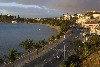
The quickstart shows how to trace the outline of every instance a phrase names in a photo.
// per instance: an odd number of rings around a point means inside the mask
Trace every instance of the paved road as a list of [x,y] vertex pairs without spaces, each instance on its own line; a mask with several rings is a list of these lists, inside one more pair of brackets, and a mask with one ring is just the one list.
[[76,27],[70,29],[74,31],[73,32],[71,35],[67,36],[66,35],[66,39],[54,48],[52,49],[48,52],[42,56],[36,59],[35,60],[25,64],[23,67],[59,67],[59,66],[62,61],[64,61],[64,57],[63,59],[64,55],[63,56],[64,51],[63,53],[64,46],[65,44],[66,50],[66,60],[67,58],[67,57],[75,53],[74,49],[73,51],[73,47],[74,46],[70,45],[69,41],[73,40],[74,38],[75,40],[75,37],[79,36],[81,31]]

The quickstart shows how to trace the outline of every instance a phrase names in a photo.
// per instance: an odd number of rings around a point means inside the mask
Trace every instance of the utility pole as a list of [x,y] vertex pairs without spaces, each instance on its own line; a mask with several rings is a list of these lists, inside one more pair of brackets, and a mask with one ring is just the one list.
[[64,37],[65,38],[66,38],[65,34]]
[[65,59],[65,50],[66,52],[65,48],[65,44],[64,47],[64,61]]

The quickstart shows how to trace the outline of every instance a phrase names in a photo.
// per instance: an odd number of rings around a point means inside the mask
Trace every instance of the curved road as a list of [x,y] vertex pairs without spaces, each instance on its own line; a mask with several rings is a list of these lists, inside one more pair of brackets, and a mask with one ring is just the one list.
[[[67,36],[67,34],[65,40],[58,45],[54,48],[50,50],[50,51],[46,53],[42,56],[32,61],[29,61],[28,63],[24,63],[26,64],[22,67],[59,67],[59,66],[62,62],[63,61],[67,59],[70,55],[75,54],[75,51],[72,49],[75,48],[71,45],[70,45],[69,41],[73,40],[74,39],[78,36],[80,36],[80,32],[81,32],[79,28],[78,27],[74,27],[70,29],[74,32],[72,34]],[[64,50],[64,46],[65,44],[66,52],[65,50],[66,57],[64,60],[63,56],[64,57],[63,53],[64,54],[63,48]]]

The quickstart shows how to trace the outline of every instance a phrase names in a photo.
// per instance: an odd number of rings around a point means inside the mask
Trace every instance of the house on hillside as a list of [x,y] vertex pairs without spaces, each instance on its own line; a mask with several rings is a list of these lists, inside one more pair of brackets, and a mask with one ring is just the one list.
[[84,25],[85,28],[89,28],[90,30],[90,34],[95,34],[100,35],[100,24],[97,22],[86,22]]
[[96,14],[93,14],[93,17],[96,18],[100,20],[100,13]]
[[70,15],[66,14],[63,14],[63,20],[70,20]]
[[15,20],[13,21],[11,22],[13,23],[17,23],[17,21]]

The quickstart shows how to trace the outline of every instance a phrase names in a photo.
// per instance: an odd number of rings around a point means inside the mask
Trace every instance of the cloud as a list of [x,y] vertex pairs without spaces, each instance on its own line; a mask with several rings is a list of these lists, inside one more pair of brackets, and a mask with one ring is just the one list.
[[[53,17],[59,15],[60,15],[59,11],[58,11],[54,9],[50,9],[44,6],[41,6],[41,7],[37,5],[27,5],[12,3],[14,4],[8,3],[4,3],[0,5],[1,6],[3,7],[0,7],[0,12],[4,14],[18,15],[26,17]],[[6,5],[6,6],[5,7],[5,5]],[[57,14],[56,15],[56,13],[57,13]]]
[[[11,10],[16,9],[16,12],[21,11],[25,13],[26,11],[26,13],[31,12],[34,14],[39,14],[43,16],[45,15],[45,16],[49,15],[47,16],[55,14],[54,15],[54,16],[61,15],[63,13],[72,13],[85,12],[89,10],[100,10],[100,6],[99,8],[100,4],[100,0],[0,0],[1,3],[15,3],[16,5],[16,6],[13,4],[8,7],[8,5],[5,5],[4,8],[10,8],[8,9],[14,8]],[[0,7],[1,9],[1,5]],[[24,10],[21,10],[22,9]]]
[[21,4],[28,4],[26,5],[32,4],[30,5],[34,4],[38,5],[41,4],[39,5],[43,4],[41,5],[46,4],[46,2],[50,1],[48,0],[0,0],[0,2],[4,2],[8,3],[9,1],[9,3],[14,2]]
[[49,7],[54,8],[61,10],[63,10],[65,12],[75,12],[73,13],[78,12],[86,12],[88,10],[100,10],[100,6],[99,8],[100,4],[100,0],[53,0],[52,2],[48,4]]

